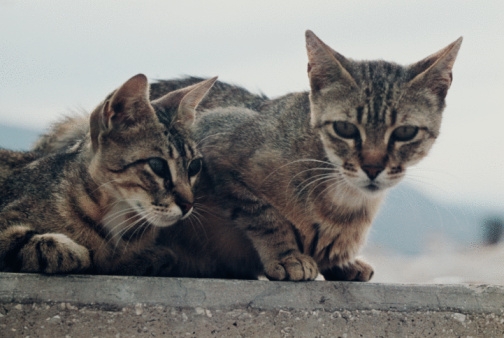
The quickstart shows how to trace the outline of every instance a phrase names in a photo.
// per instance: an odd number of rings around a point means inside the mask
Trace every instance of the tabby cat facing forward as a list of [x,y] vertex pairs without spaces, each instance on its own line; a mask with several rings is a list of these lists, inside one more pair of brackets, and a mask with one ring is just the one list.
[[[36,159],[7,177],[0,191],[0,271],[15,271],[57,273],[82,272],[124,274],[156,274],[174,262],[173,252],[166,246],[156,246],[159,228],[169,226],[191,215],[194,201],[193,187],[201,168],[201,157],[189,135],[188,128],[194,122],[195,108],[215,82],[215,78],[170,93],[152,102],[149,101],[149,86],[145,75],[139,74],[126,82],[94,110],[89,119],[88,133],[65,151]],[[3,150],[5,156],[14,155]]]
[[328,280],[369,280],[373,273],[372,267],[356,257],[387,189],[397,184],[404,176],[407,168],[421,160],[428,152],[438,135],[447,92],[452,80],[452,67],[461,43],[461,38],[440,51],[410,66],[403,66],[383,61],[356,61],[348,59],[330,48],[311,32],[306,31],[310,93],[294,93],[277,99],[264,101],[256,110],[230,107],[206,111],[197,120],[195,131],[205,163],[202,181],[208,181],[213,191],[198,194],[212,197],[205,202],[236,228],[246,233],[259,256],[266,276],[273,280],[312,280],[320,273]]

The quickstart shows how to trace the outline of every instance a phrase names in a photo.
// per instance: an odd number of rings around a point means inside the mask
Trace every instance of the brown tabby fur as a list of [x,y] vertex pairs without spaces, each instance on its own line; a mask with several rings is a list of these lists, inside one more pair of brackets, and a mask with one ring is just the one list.
[[[163,230],[162,242],[169,247],[176,247],[186,261],[177,267],[180,276],[253,278],[262,273],[273,280],[311,280],[320,272],[329,280],[370,280],[373,268],[356,257],[387,189],[398,183],[405,174],[407,168],[421,160],[427,153],[438,135],[447,92],[452,80],[451,70],[461,43],[460,39],[438,52],[410,66],[401,66],[387,61],[353,61],[332,50],[311,32],[307,31],[308,70],[311,92],[295,93],[271,100],[263,96],[254,95],[238,87],[218,82],[199,106],[203,111],[198,117],[194,131],[204,158],[204,168],[195,195],[199,223],[189,219]],[[160,81],[152,85],[151,97],[200,81],[197,77],[179,80]],[[67,134],[56,139],[73,139]]]
[[6,179],[15,172],[23,167],[29,163],[41,156],[34,152],[27,152],[13,151],[5,149],[0,149],[0,187]]
[[[153,102],[149,102],[149,88],[146,76],[139,74],[126,82],[93,111],[89,119],[89,133],[65,151],[39,158],[21,167],[23,161],[16,163],[17,168],[6,179],[0,190],[0,271],[17,271],[55,273],[86,272],[110,274],[168,274],[176,259],[169,247],[157,245],[160,228],[169,226],[189,216],[193,208],[194,198],[192,190],[201,167],[201,157],[187,131],[194,120],[195,108],[215,81],[215,78],[168,94]],[[16,159],[16,153],[3,151],[0,157]],[[39,153],[25,153],[26,158],[38,157]]]
[[247,234],[259,256],[267,277],[276,280],[311,280],[320,272],[327,280],[369,280],[374,272],[368,264],[356,258],[387,189],[399,183],[408,167],[420,161],[428,152],[438,135],[447,92],[452,80],[451,70],[461,43],[459,39],[444,49],[415,64],[405,67],[385,61],[355,61],[347,59],[327,46],[311,32],[307,30],[308,72],[312,92],[290,94],[280,98],[263,102],[256,110],[230,107],[207,111],[196,121],[195,134],[204,156],[205,170],[202,177],[214,190],[196,193],[207,196],[213,211]]

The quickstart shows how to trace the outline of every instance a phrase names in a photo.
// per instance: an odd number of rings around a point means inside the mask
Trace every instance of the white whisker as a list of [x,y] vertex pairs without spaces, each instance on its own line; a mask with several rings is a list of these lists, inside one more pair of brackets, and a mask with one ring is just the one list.
[[201,143],[209,138],[214,137],[221,135],[227,134],[231,134],[231,132],[219,132],[221,133],[217,133],[210,135],[209,135],[200,140],[197,144],[196,147],[199,147]]
[[223,219],[222,216],[216,213],[211,209],[207,207],[203,204],[198,203],[194,203],[195,210],[193,212],[197,209],[199,213],[199,214],[204,213],[206,213],[220,219]]
[[316,163],[328,165],[334,168],[338,167],[339,166],[335,164],[327,161],[323,161],[314,159],[299,159],[287,163],[279,167],[274,170],[263,179],[259,186],[261,186],[273,175],[280,170],[288,166],[299,163]]
[[188,219],[191,223],[191,225],[194,231],[197,232],[198,232],[193,222],[193,219],[199,223],[200,231],[204,233],[206,239],[208,239],[208,235],[205,227],[202,222],[199,218],[200,215],[198,213],[191,215],[192,216]]
[[333,177],[324,182],[325,183],[327,183],[327,187],[321,191],[318,195],[314,200],[314,203],[319,198],[322,196],[324,196],[327,190],[331,189],[335,190],[342,185],[340,183],[344,181],[344,178],[342,177]]

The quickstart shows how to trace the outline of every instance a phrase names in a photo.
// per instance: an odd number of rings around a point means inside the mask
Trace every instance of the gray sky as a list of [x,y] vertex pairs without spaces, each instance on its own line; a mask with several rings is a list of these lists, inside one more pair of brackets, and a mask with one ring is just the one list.
[[111,91],[133,75],[142,72],[152,80],[177,77],[185,75],[210,76],[219,75],[221,80],[241,85],[254,92],[262,92],[271,97],[308,89],[304,31],[310,28],[326,43],[345,56],[356,59],[384,59],[406,64],[414,62],[446,46],[460,36],[465,38],[454,68],[454,81],[448,95],[441,135],[428,158],[411,170],[407,181],[433,195],[442,198],[504,208],[504,112],[500,101],[504,91],[504,1],[498,1],[323,1],[274,1],[270,0],[238,1],[223,0],[215,1],[144,1],[28,1],[0,0],[0,123],[42,129],[64,114],[78,110],[91,110]]

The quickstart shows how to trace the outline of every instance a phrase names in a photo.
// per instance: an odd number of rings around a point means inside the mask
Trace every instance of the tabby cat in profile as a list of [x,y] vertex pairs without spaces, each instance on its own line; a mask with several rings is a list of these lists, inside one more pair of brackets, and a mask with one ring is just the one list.
[[387,189],[397,184],[405,175],[407,168],[425,157],[438,135],[447,92],[452,81],[452,68],[461,43],[461,38],[438,52],[410,66],[401,66],[387,61],[356,61],[346,58],[326,45],[312,31],[307,31],[308,73],[311,89],[309,93],[295,93],[264,102],[255,109],[226,107],[203,112],[195,125],[195,134],[204,157],[205,166],[201,180],[208,182],[209,191],[197,193],[203,196],[212,196],[201,203],[207,204],[233,227],[246,233],[262,264],[264,274],[271,280],[312,280],[320,273],[328,280],[369,280],[373,273],[372,267],[356,257]]
[[[14,271],[56,273],[85,272],[107,274],[159,274],[160,270],[169,268],[176,258],[168,247],[156,245],[160,228],[170,226],[191,214],[194,202],[193,189],[201,168],[202,161],[188,130],[194,120],[195,108],[215,82],[215,78],[169,93],[153,102],[149,101],[149,86],[145,75],[139,74],[127,81],[92,112],[84,136],[64,151],[35,159],[6,177],[0,192],[0,271]],[[5,152],[6,157],[14,154]],[[26,158],[32,160],[28,152]]]

